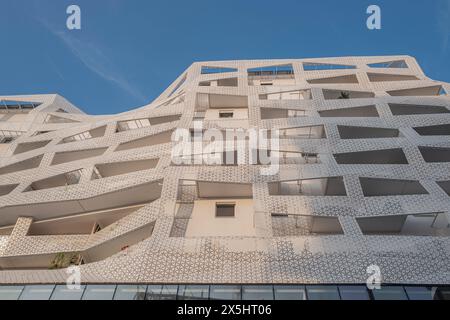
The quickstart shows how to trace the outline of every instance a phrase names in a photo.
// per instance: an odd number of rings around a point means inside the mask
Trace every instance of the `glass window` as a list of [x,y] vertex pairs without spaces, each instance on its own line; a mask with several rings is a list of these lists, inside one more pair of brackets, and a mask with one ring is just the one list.
[[144,300],[146,292],[146,286],[144,285],[118,285],[114,296],[114,300]]
[[305,286],[295,285],[276,285],[275,287],[274,285],[275,300],[306,300]]
[[382,286],[381,289],[376,289],[372,290],[372,294],[373,294],[375,300],[407,300],[407,297],[403,287],[399,286]]
[[177,295],[178,287],[177,285],[150,285],[147,287],[146,300],[176,300]]
[[219,118],[233,118],[234,114],[233,112],[219,112]]
[[216,217],[234,217],[235,215],[235,204],[233,203],[216,203]]
[[79,289],[72,289],[67,287],[67,285],[57,285],[55,288],[51,297],[51,300],[81,300],[85,287],[85,285],[81,285]]
[[441,287],[436,291],[438,291],[440,298],[440,299],[445,300],[450,300],[450,287]]
[[87,285],[86,289],[82,298],[82,300],[112,300],[116,287],[115,285]]
[[354,286],[349,285],[345,286],[339,286],[339,290],[340,294],[342,300],[370,300],[369,294],[367,290],[366,286]]
[[207,285],[181,285],[179,286],[178,295],[178,299],[181,300],[197,300],[208,299],[209,295],[209,286]]
[[210,288],[210,299],[219,300],[240,300],[241,298],[241,287],[238,285],[212,285]]
[[273,290],[273,286],[245,285],[243,286],[242,287],[242,299],[245,300],[272,300],[274,299]]
[[307,291],[307,295],[309,300],[339,300],[340,298],[337,286],[333,286],[329,285],[331,286],[308,286],[306,287]]
[[411,300],[433,300],[436,295],[436,288],[427,287],[409,286],[410,287],[405,287],[405,290],[410,301]]
[[28,285],[30,286],[25,286],[25,288],[22,293],[20,297],[20,300],[49,300],[55,286],[53,285]]
[[24,286],[0,286],[0,300],[17,300],[22,292]]

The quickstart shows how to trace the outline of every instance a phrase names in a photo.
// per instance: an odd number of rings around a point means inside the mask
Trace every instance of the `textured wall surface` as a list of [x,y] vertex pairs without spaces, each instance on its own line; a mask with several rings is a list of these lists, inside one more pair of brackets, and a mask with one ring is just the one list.
[[[17,185],[11,192],[0,197],[0,244],[0,283],[49,283],[66,281],[66,270],[23,270],[19,259],[49,259],[61,252],[79,252],[88,254],[130,235],[139,234],[144,226],[155,225],[143,240],[108,257],[81,266],[83,282],[215,283],[366,283],[368,265],[379,265],[384,283],[450,284],[450,239],[447,232],[440,235],[364,235],[355,218],[412,214],[442,213],[449,222],[450,197],[437,182],[450,180],[450,160],[426,162],[418,146],[450,148],[449,133],[429,136],[420,135],[412,128],[450,124],[450,113],[393,115],[389,103],[422,106],[440,106],[450,110],[450,96],[429,93],[436,87],[450,93],[450,85],[427,78],[413,57],[406,56],[352,57],[311,59],[199,62],[192,65],[158,98],[147,106],[118,115],[88,116],[58,95],[1,96],[0,100],[29,101],[41,103],[17,122],[1,119],[6,110],[0,112],[0,131],[21,131],[22,135],[0,150],[0,186]],[[217,166],[200,165],[176,166],[171,163],[172,142],[119,151],[115,150],[121,144],[178,128],[192,128],[194,116],[205,103],[200,93],[248,97],[248,128],[281,129],[324,125],[326,137],[318,139],[292,137],[281,140],[279,149],[320,154],[320,161],[281,164],[279,172],[271,176],[261,175],[259,165]],[[253,218],[256,236],[185,237],[185,233],[197,194],[187,186],[180,187],[183,180],[250,184],[253,192]],[[54,217],[65,217],[76,214],[66,208],[76,203],[83,207],[83,200],[156,181],[162,181],[160,197],[94,234],[69,234],[29,235],[30,226],[51,211]],[[269,195],[268,182],[343,176],[347,196],[305,195]],[[370,197],[364,195],[359,177],[418,181],[427,192],[423,194],[405,194]],[[408,160],[403,164],[338,164],[333,154],[388,149],[401,149]],[[143,159],[159,159],[157,167],[93,180],[94,165]],[[249,85],[248,69],[292,64],[292,80],[268,85]],[[337,125],[398,129],[398,137],[342,139]],[[78,184],[31,191],[26,189],[34,182],[82,169]],[[343,232],[339,234],[318,234],[307,231],[311,224],[308,216],[337,217]],[[116,133],[118,121],[180,115],[179,120]],[[323,117],[320,111],[375,105],[379,117]],[[56,153],[105,148],[101,155],[60,164],[51,165]],[[311,99],[283,100],[260,99],[262,94],[310,89]],[[265,107],[305,111],[305,116],[261,119],[260,109]],[[39,156],[43,158],[37,167],[19,171],[2,173],[2,168]],[[103,136],[61,144],[62,139],[95,129],[106,125]],[[305,63],[356,66],[350,69],[305,70]],[[20,153],[14,152],[22,143],[49,141],[46,146]],[[204,128],[230,127],[230,121],[203,120]],[[237,78],[237,84],[225,80],[226,86],[201,86],[200,82]],[[327,92],[350,92],[350,99],[326,99]],[[236,68],[228,72],[202,74],[202,67]],[[385,68],[372,68],[369,64],[404,60],[405,65],[392,64]],[[352,92],[373,92],[371,97],[352,96]],[[289,218],[273,218],[272,213],[290,214]],[[38,204],[58,203],[51,210]],[[396,94],[391,91],[416,88]],[[297,221],[295,215],[307,216]],[[31,214],[27,208],[36,208]],[[37,131],[49,131],[36,135]]]

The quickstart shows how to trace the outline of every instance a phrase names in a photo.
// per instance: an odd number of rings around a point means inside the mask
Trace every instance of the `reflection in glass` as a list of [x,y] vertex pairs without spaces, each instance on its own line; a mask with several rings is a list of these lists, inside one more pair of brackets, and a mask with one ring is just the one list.
[[340,294],[342,300],[370,300],[370,299],[366,286],[344,285],[346,286],[339,286],[339,290]]
[[306,300],[305,286],[295,285],[276,285],[275,287],[274,285],[275,300]]
[[85,287],[85,285],[81,285],[79,289],[72,289],[67,287],[67,285],[57,285],[55,288],[51,297],[51,300],[81,300]]
[[88,285],[82,298],[82,300],[112,300],[115,290],[115,286],[113,285]]
[[240,300],[241,298],[241,289],[239,285],[212,285],[210,288],[210,299],[219,300]]
[[146,292],[146,286],[144,285],[118,285],[114,296],[114,300],[144,300]]
[[147,287],[146,300],[176,300],[177,295],[178,287],[177,285],[150,285]]
[[255,285],[246,285],[242,286],[242,299],[245,300],[274,300],[273,290],[273,286]]
[[406,292],[409,299],[410,300],[434,300],[434,298],[436,294],[436,288],[428,287],[408,286],[410,287],[405,287]]
[[337,286],[334,286],[329,285],[325,286],[306,286],[308,298],[310,300],[339,300],[340,298]]
[[375,300],[407,300],[407,297],[404,288],[400,286],[382,286],[381,289],[376,289],[372,290],[372,294],[373,294]]
[[27,285],[29,286],[25,286],[25,288],[22,293],[19,299],[20,300],[49,300],[55,286],[53,285]]
[[17,300],[19,297],[24,287],[25,286],[0,286],[0,300]]
[[207,285],[180,285],[178,291],[178,299],[181,300],[199,300],[208,299],[209,295],[209,286]]

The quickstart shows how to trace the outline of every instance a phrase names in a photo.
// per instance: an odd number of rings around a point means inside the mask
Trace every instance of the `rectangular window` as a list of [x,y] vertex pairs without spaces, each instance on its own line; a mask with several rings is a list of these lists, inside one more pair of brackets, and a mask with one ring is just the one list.
[[306,287],[307,291],[307,295],[309,300],[340,300],[340,298],[337,286],[327,285],[323,285],[325,286],[308,286]]
[[19,299],[20,300],[49,300],[50,297],[53,291],[55,286],[53,285],[28,285],[30,286],[25,286],[25,288],[22,293]]
[[210,288],[210,297],[209,295],[210,300],[241,300],[241,287],[238,285],[212,285]]
[[259,285],[245,285],[243,286],[242,287],[242,300],[274,300],[273,286]]
[[305,288],[304,286],[296,285],[276,285],[275,287],[274,285],[275,300],[306,300],[306,295]]
[[55,288],[51,297],[51,300],[81,300],[81,298],[85,289],[85,286],[83,285],[80,286],[80,289],[72,288],[68,289],[67,285],[57,285]]
[[408,286],[410,287],[404,287],[406,291],[409,300],[437,300],[437,298],[435,295],[435,289],[434,291],[432,287]]
[[146,298],[145,300],[176,300],[177,296],[178,286],[176,285],[149,285],[147,289]]
[[233,203],[216,203],[216,217],[234,217],[235,215],[235,204]]
[[115,292],[116,286],[112,285],[88,285],[83,295],[82,300],[112,300]]
[[177,299],[180,300],[207,300],[209,297],[209,286],[207,285],[180,285],[178,291]]
[[400,286],[382,286],[381,289],[376,289],[372,290],[372,293],[375,300],[408,300],[404,288]]
[[370,299],[366,286],[346,285],[344,286],[339,286],[339,290],[340,294],[342,300],[370,300]]
[[232,118],[234,117],[234,113],[229,111],[220,111],[219,114],[219,118]]
[[146,286],[144,285],[118,285],[114,296],[114,300],[144,300],[146,293]]
[[24,289],[24,286],[1,286],[0,289],[0,300],[17,300],[21,294],[23,289]]

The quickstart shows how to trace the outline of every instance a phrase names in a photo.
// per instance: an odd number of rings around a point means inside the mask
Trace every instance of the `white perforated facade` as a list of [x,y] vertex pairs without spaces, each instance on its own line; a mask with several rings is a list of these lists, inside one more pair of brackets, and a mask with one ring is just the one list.
[[[380,267],[384,283],[407,284],[450,284],[450,113],[449,84],[428,79],[413,57],[406,56],[203,62],[194,63],[158,98],[147,106],[118,115],[88,116],[58,95],[0,96],[0,283],[66,283],[68,263],[81,263],[82,283],[364,283],[368,276],[366,268],[372,264]],[[174,165],[171,158],[171,136],[176,128],[193,128],[194,119],[207,128],[229,129],[248,128],[280,130],[280,161],[279,173],[261,176],[260,165]],[[234,216],[229,216],[230,204],[234,205]]]

